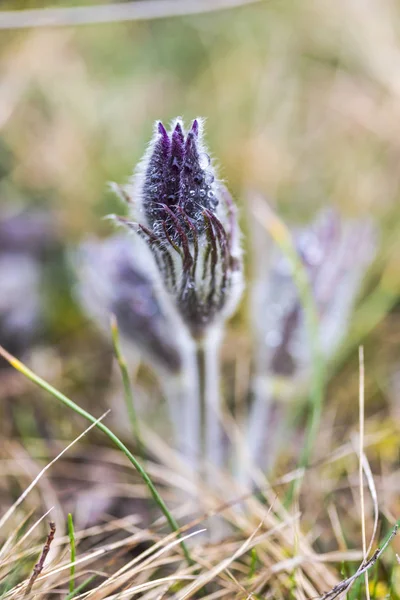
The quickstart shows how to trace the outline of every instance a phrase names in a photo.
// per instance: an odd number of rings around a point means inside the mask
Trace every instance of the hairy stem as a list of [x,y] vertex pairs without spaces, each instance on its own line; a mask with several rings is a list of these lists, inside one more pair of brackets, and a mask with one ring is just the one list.
[[179,392],[181,403],[182,416],[180,420],[180,433],[178,437],[178,443],[179,449],[182,453],[188,466],[192,469],[194,476],[197,476],[200,468],[201,446],[199,425],[200,421],[200,408],[201,404],[200,399],[199,381],[197,376],[196,349],[194,343],[191,341],[184,356],[184,365],[182,374],[179,383]]
[[281,447],[283,434],[283,408],[281,403],[275,399],[271,388],[260,380],[255,383],[253,392],[254,398],[248,421],[245,439],[247,443],[246,454],[246,460],[240,461],[239,472],[239,479],[241,484],[247,488],[251,487],[252,479],[251,473],[254,466],[267,474],[272,468],[275,462],[279,448]]
[[203,338],[197,341],[196,355],[198,382],[200,406],[199,424],[200,430],[200,446],[202,458],[205,464],[204,468],[205,478],[208,483],[213,483],[212,470],[223,468],[223,445],[220,406],[219,373],[219,353],[221,337],[221,331],[213,330]]

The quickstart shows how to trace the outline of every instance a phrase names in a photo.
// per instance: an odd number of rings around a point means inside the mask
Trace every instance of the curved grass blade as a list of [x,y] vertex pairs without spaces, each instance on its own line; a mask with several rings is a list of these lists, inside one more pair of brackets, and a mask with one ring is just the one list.
[[[138,472],[145,484],[149,490],[152,497],[164,515],[172,531],[176,532],[178,537],[180,537],[179,526],[175,519],[168,509],[166,505],[146,471],[134,456],[118,437],[106,426],[102,422],[98,422],[92,415],[37,375],[15,357],[8,352],[0,345],[0,355],[14,368],[34,383],[49,393],[69,408],[92,423],[106,435],[127,457]],[[181,547],[187,563],[191,566],[194,564],[187,547],[182,540]]]

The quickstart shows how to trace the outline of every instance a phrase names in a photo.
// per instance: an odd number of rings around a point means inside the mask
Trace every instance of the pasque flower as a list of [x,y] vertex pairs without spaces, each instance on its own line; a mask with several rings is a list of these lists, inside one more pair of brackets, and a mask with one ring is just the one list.
[[236,212],[231,196],[222,182],[218,179],[210,157],[203,142],[203,120],[198,118],[193,121],[189,130],[185,132],[182,120],[177,118],[168,132],[161,122],[157,123],[148,149],[137,169],[130,185],[114,188],[131,207],[131,218],[121,220],[144,241],[155,262],[166,302],[170,303],[188,333],[188,345],[185,351],[185,378],[192,383],[192,389],[183,406],[183,444],[184,454],[193,471],[198,471],[199,460],[206,458],[205,475],[210,464],[220,468],[223,461],[219,390],[219,348],[223,325],[235,308],[242,292],[242,268]]
[[173,325],[159,299],[151,272],[144,256],[137,248],[128,237],[118,234],[106,240],[91,239],[84,242],[73,254],[74,267],[78,277],[77,291],[80,300],[87,313],[105,330],[110,331],[110,315],[115,314],[123,337],[152,363],[171,374],[179,372],[182,367],[180,349],[173,332]]
[[240,251],[235,210],[231,197],[225,186],[218,180],[203,142],[203,123],[201,119],[194,120],[189,131],[185,134],[181,120],[177,118],[169,133],[161,122],[157,123],[152,141],[145,156],[137,169],[131,185],[118,189],[122,197],[130,201],[134,220],[125,221],[127,225],[143,238],[153,254],[166,290],[173,298],[175,306],[194,337],[202,337],[207,328],[218,319],[224,320],[233,310],[241,293],[242,283]]
[[253,291],[254,303],[253,317],[256,340],[256,362],[253,386],[253,403],[250,411],[248,428],[249,453],[253,463],[264,469],[271,467],[284,438],[285,405],[282,401],[307,394],[314,366],[313,343],[326,363],[331,359],[346,336],[358,292],[367,269],[375,256],[376,248],[376,231],[369,219],[345,220],[333,208],[321,212],[312,223],[304,227],[292,228],[293,243],[307,277],[316,313],[316,340],[312,339],[294,276],[294,264],[279,248],[274,248],[270,254],[269,265],[255,283]]
[[[294,245],[307,274],[317,314],[319,335],[317,342],[321,353],[327,361],[332,357],[346,334],[357,293],[365,273],[375,254],[376,246],[376,234],[371,222],[366,219],[344,220],[332,208],[322,211],[310,225],[292,229]],[[260,346],[264,348],[263,370],[268,373],[297,379],[302,375],[307,375],[311,367],[311,344],[299,295],[293,276],[293,267],[279,249],[272,252],[270,268],[265,278],[257,284],[255,293],[259,296],[258,305],[264,316],[258,315],[257,328]]]

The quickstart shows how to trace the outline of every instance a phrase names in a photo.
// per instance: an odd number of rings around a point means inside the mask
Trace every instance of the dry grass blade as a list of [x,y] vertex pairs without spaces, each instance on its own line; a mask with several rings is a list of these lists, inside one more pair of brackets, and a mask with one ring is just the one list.
[[229,567],[230,564],[247,551],[252,541],[264,523],[260,523],[256,530],[252,534],[239,548],[234,554],[217,565],[207,573],[197,578],[197,580],[184,591],[183,595],[175,596],[179,600],[185,600],[193,596],[194,593],[202,588],[206,584],[214,579],[218,575]]
[[352,585],[359,577],[370,569],[378,560],[397,533],[398,529],[398,524],[396,524],[389,536],[382,546],[376,550],[371,558],[367,561],[362,563],[354,575],[342,581],[331,590],[319,598],[321,600],[333,600],[349,590]]
[[[86,597],[98,600],[111,597],[109,595],[114,589],[126,584],[126,582],[148,565],[155,561],[159,557],[181,543],[182,540],[185,541],[207,530],[201,529],[183,536],[179,539],[175,539],[166,545],[160,548],[157,552],[153,553],[158,544],[149,549],[152,555],[143,560],[147,551],[136,557],[129,563],[124,565],[121,569],[111,576],[92,593]],[[164,544],[166,540],[164,539],[160,544]],[[174,534],[169,534],[168,539]],[[136,567],[133,571],[131,567]],[[161,582],[165,582],[164,578]],[[178,579],[183,578],[178,576]]]
[[16,29],[42,27],[71,26],[89,24],[158,19],[170,17],[219,11],[257,3],[262,0],[150,0],[142,1],[119,3],[105,5],[49,8],[0,12],[0,29]]
[[24,500],[31,491],[36,485],[40,479],[51,466],[64,454],[102,420],[110,412],[108,411],[105,413],[76,438],[67,446],[51,461],[45,466],[10,508],[6,512],[0,520],[0,529],[1,529],[17,508]]
[[18,541],[13,548],[13,552],[15,552],[15,550],[18,546],[22,546],[26,539],[28,539],[40,523],[49,515],[52,510],[52,508],[50,508],[46,513],[41,516],[28,530]]
[[367,557],[371,551],[374,542],[378,527],[379,511],[378,501],[376,489],[373,477],[370,466],[365,454],[363,454],[362,461],[363,465],[364,473],[366,477],[372,499],[374,508],[374,520],[373,529],[370,542],[366,554]]
[[[360,426],[359,439],[359,475],[360,497],[361,515],[362,541],[363,557],[365,562],[367,556],[366,532],[365,523],[365,512],[364,489],[363,469],[364,443],[365,407],[365,379],[364,356],[364,350],[362,345],[359,348],[359,422]],[[366,596],[367,600],[370,600],[368,570],[366,570],[364,576],[365,580]]]
[[[109,437],[114,444],[129,460],[141,477],[148,489],[152,497],[164,515],[172,531],[176,532],[180,537],[180,529],[177,522],[160,495],[146,471],[141,464],[122,441],[106,426],[92,415],[36,374],[0,345],[0,355],[13,367],[38,386],[49,393],[63,404],[73,411],[89,421]],[[189,566],[193,564],[190,554],[183,541],[181,547],[186,560]]]

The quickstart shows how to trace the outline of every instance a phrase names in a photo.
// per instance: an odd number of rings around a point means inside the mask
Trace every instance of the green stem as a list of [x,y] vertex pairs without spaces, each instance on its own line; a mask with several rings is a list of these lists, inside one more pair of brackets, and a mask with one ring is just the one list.
[[[99,422],[89,413],[30,370],[30,369],[0,346],[0,355],[12,366],[34,383],[49,393],[66,406],[90,422],[95,424],[97,428],[107,435],[110,440],[124,453],[138,472],[150,492],[154,500],[164,515],[171,529],[180,537],[179,528],[178,524],[161,497],[147,473],[138,461],[129,450],[110,429],[101,422]],[[194,564],[185,543],[182,540],[181,547],[187,562],[190,566]]]
[[71,600],[75,597],[81,592],[95,579],[96,575],[91,576],[85,580],[72,591],[71,591],[65,599],[66,600]]

